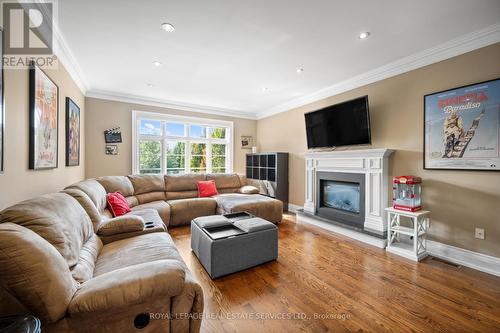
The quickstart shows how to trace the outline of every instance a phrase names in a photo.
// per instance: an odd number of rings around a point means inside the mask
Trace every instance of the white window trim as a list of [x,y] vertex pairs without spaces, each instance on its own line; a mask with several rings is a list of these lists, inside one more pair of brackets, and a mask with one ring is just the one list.
[[[202,125],[212,127],[225,127],[229,129],[228,140],[224,140],[220,139],[220,142],[228,145],[228,150],[229,154],[226,154],[226,173],[232,173],[234,166],[234,123],[231,121],[227,121],[207,118],[183,116],[161,113],[132,110],[132,174],[139,174],[139,155],[138,142],[139,138],[138,127],[138,119],[142,118],[188,124],[185,128],[185,137],[163,136],[163,138],[180,141],[189,141],[194,142],[193,138],[188,138],[189,125]],[[207,173],[209,169],[210,171],[209,164],[211,165],[211,150],[207,150]],[[161,167],[164,171],[164,143],[162,140],[162,152]],[[186,171],[187,173],[191,172],[189,160],[186,160]],[[190,158],[190,145],[186,145],[186,151],[188,151],[188,155]],[[208,140],[201,138],[199,142],[207,142]],[[217,139],[212,139],[209,141],[213,143],[218,141]]]

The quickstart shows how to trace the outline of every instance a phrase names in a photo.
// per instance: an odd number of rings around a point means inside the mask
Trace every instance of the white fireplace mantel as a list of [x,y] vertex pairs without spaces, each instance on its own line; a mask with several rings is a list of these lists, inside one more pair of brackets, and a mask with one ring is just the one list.
[[316,214],[316,172],[330,172],[359,173],[365,175],[365,216],[364,229],[370,231],[382,234],[387,230],[385,219],[384,208],[388,206],[388,186],[389,182],[388,177],[389,157],[395,150],[385,149],[374,149],[331,151],[310,152],[305,154],[306,166],[306,185],[304,211],[312,214]]

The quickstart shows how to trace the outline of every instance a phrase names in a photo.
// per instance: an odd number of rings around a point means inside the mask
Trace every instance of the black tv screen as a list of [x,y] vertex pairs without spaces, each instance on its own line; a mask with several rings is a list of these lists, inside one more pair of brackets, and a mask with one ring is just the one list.
[[353,100],[348,101],[305,114],[305,118],[308,149],[318,148],[322,148],[364,144],[371,144],[370,124],[368,104],[368,96],[364,96]]

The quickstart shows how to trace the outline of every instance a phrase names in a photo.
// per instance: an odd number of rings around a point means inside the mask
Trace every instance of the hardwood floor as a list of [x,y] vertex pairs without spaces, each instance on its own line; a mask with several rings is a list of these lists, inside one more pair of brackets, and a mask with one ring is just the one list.
[[[328,232],[316,227],[296,224],[294,215],[286,215],[283,223],[279,225],[279,260],[212,281],[190,249],[190,227],[174,228],[169,230],[185,261],[199,280],[205,293],[205,313],[213,318],[205,319],[202,324],[202,332],[440,332],[500,332],[500,278],[464,267],[457,267],[429,257],[418,264],[346,237]],[[287,313],[297,317],[289,319],[282,319]],[[280,318],[264,320],[263,316],[272,316]]]

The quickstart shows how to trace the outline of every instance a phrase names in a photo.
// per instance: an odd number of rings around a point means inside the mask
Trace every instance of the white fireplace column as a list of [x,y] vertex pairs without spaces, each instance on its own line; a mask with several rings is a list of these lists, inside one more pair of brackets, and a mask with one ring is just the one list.
[[365,174],[365,216],[364,229],[372,231],[382,235],[387,229],[385,219],[384,208],[389,206],[388,198],[389,194],[388,190],[389,182],[388,175],[389,157],[394,151],[389,149],[368,149],[366,150],[352,150],[320,152],[312,152],[305,154],[306,166],[306,182],[304,211],[312,214],[316,214],[316,203],[317,199],[316,178],[317,172],[337,172]]

